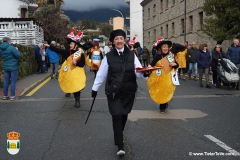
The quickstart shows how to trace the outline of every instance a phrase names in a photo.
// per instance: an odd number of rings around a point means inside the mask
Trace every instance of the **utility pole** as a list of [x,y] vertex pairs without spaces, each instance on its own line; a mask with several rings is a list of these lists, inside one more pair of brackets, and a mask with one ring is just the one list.
[[184,43],[186,40],[186,0],[184,0]]

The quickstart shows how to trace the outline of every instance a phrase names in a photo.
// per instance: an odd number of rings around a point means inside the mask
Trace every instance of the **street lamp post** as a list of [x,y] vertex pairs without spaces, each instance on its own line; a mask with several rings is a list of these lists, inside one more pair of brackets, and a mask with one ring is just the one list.
[[123,16],[122,12],[118,11],[120,10],[114,9],[112,9],[110,10],[114,10],[120,13],[123,19]]
[[121,15],[121,17],[114,17],[113,20],[113,29],[115,30],[116,29],[120,29],[124,30],[124,18],[122,12],[118,11],[120,10],[114,9],[109,9],[112,10],[119,12]]

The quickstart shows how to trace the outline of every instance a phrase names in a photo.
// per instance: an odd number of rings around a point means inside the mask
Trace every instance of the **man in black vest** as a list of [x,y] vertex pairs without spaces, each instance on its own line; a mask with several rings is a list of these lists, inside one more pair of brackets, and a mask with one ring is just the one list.
[[[115,78],[119,78],[122,73],[122,69],[124,69],[122,84],[120,93],[114,95],[114,96],[107,94],[107,97],[109,110],[112,117],[114,136],[115,145],[118,145],[118,149],[117,156],[124,155],[125,153],[123,146],[123,133],[127,118],[132,109],[135,97],[135,94],[137,90],[137,86],[136,77],[144,79],[149,73],[136,72],[135,68],[142,67],[139,61],[134,52],[129,49],[125,44],[125,40],[126,36],[125,32],[119,29],[111,32],[109,41],[113,43],[113,49],[109,52],[106,55],[103,59],[95,80],[92,89],[92,96],[93,98],[97,96],[97,92],[101,84],[106,80],[106,86],[110,85]],[[105,88],[106,94],[107,92],[106,88]]]

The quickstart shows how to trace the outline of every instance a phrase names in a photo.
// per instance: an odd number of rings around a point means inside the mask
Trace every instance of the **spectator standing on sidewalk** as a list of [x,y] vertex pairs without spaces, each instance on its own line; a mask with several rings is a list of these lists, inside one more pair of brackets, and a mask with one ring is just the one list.
[[11,40],[9,37],[5,37],[1,40],[4,42],[0,45],[0,56],[1,56],[3,61],[4,79],[3,91],[4,97],[3,95],[3,100],[7,100],[8,98],[8,90],[10,84],[10,100],[14,100],[15,99],[16,81],[17,83],[19,65],[20,51],[19,53],[18,49],[11,45]]
[[239,41],[238,39],[234,39],[233,42],[233,44],[229,47],[227,52],[227,56],[231,61],[232,62],[236,65],[236,66],[240,71],[240,50]]
[[217,44],[212,52],[212,64],[213,80],[213,84],[217,84],[219,87],[221,80],[219,76],[217,80],[217,70],[218,64],[222,59],[223,58],[227,58],[225,53],[222,50],[222,49],[221,45]]
[[[58,79],[58,69],[59,59],[59,55],[55,52],[54,51],[49,49],[50,48],[47,48],[46,53],[46,54],[49,58],[50,64],[50,75],[52,80],[53,78],[53,74],[56,73],[56,79]],[[56,42],[54,41],[52,41],[50,46],[52,46],[56,47]]]
[[142,58],[144,67],[147,67],[148,65],[148,61],[150,56],[149,51],[146,47],[145,45],[142,51]]
[[140,62],[142,65],[142,50],[141,46],[139,42],[136,42],[136,47],[138,48],[136,48],[138,55],[137,55]]
[[42,73],[46,73],[47,71],[46,60],[45,62],[46,59],[45,54],[46,54],[45,50],[45,46],[43,44],[41,48],[40,46],[40,50],[42,58],[42,67],[41,71]]
[[43,44],[42,43],[38,43],[40,44],[34,46],[35,60],[37,63],[37,70],[36,74],[40,74],[41,73],[42,65],[42,61],[41,48]]
[[189,64],[189,67],[188,72],[189,80],[191,80],[192,68],[194,71],[194,80],[197,81],[197,64],[196,57],[198,50],[196,46],[196,42],[192,42],[192,46],[188,51],[187,56]]
[[211,63],[211,59],[209,51],[207,49],[207,44],[204,43],[199,46],[199,50],[198,50],[196,59],[197,61],[198,66],[199,76],[200,87],[203,87],[202,80],[202,76],[204,72],[205,74],[206,84],[206,88],[211,88],[210,84],[209,83],[209,70]]
[[152,50],[152,56],[153,60],[154,58],[157,53],[156,47],[154,43],[153,45]]

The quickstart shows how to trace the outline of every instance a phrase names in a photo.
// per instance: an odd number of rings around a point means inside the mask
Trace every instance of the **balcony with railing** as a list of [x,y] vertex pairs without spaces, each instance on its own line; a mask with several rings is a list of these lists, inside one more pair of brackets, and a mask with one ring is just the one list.
[[40,43],[44,41],[44,33],[42,27],[35,23],[31,20],[29,21],[12,21],[6,22],[8,21],[0,22],[0,39],[2,39],[4,37],[10,37],[12,41],[13,44],[32,45],[34,45]]

